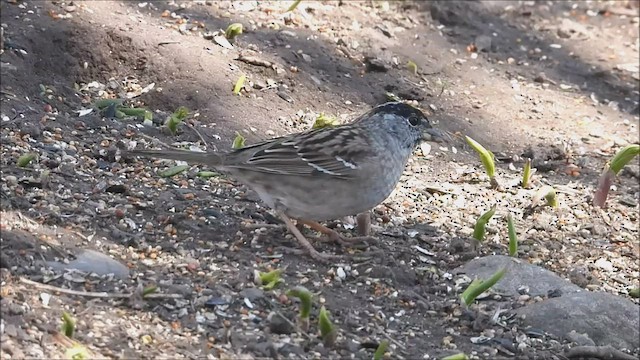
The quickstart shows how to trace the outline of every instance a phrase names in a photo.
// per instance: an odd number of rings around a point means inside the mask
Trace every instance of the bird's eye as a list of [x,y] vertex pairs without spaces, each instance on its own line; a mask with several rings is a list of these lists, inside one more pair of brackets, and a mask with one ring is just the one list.
[[410,124],[410,125],[414,126],[418,126],[420,123],[421,122],[419,117],[413,114],[409,116],[408,120]]

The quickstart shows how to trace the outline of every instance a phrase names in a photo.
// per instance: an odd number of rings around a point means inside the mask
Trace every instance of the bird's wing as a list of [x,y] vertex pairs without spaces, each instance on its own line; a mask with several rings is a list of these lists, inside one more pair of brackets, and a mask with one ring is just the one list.
[[267,141],[240,149],[230,154],[229,161],[224,163],[226,167],[286,175],[311,176],[326,175],[346,179],[355,177],[357,170],[365,159],[373,155],[370,150],[371,140],[366,132],[348,125],[333,128],[323,128]]

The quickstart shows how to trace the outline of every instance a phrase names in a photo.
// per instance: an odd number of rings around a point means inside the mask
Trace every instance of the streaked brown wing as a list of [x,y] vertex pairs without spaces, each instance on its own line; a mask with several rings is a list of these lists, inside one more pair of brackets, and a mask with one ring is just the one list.
[[232,153],[240,162],[225,163],[225,166],[276,174],[303,176],[310,176],[327,175],[339,178],[353,178],[356,170],[364,159],[371,155],[368,151],[370,143],[367,135],[349,125],[344,125],[339,127],[318,129],[290,136],[275,139],[243,148]]

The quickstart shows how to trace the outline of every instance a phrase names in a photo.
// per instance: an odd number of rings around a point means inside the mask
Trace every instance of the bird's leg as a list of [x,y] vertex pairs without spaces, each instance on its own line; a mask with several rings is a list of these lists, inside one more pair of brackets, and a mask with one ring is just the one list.
[[336,242],[344,246],[354,246],[352,245],[359,242],[375,240],[373,237],[367,236],[351,237],[351,238],[340,235],[337,231],[330,229],[325,226],[313,221],[305,220],[298,219],[298,223],[301,223],[308,226],[312,229],[321,233],[327,236],[328,240]]
[[318,252],[304,236],[289,217],[283,212],[278,211],[278,214],[285,223],[288,229],[294,236],[302,246],[309,254],[313,259],[320,261],[326,262],[330,260],[341,258],[338,256],[325,254]]
[[369,211],[358,214],[356,218],[358,232],[358,236],[365,237],[370,235],[371,225],[371,215]]

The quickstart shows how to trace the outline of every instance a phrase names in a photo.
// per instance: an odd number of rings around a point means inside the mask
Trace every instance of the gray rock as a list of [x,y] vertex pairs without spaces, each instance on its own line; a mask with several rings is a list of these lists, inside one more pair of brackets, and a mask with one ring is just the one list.
[[492,39],[490,36],[484,35],[480,35],[475,38],[474,43],[476,47],[478,52],[483,51],[488,52],[492,50]]
[[540,295],[541,296],[547,295],[551,292],[565,294],[579,292],[581,288],[562,278],[550,271],[545,269],[508,256],[494,255],[472,260],[466,264],[454,270],[455,274],[463,273],[472,278],[479,278],[484,279],[488,278],[503,267],[507,266],[507,272],[503,278],[492,288],[495,292],[502,294],[516,297],[520,295],[519,289],[526,286],[529,290],[528,294],[532,296]]
[[100,275],[105,275],[112,274],[116,277],[121,278],[125,278],[129,276],[129,269],[121,263],[102,253],[92,250],[87,249],[77,255],[76,259],[66,264],[53,261],[48,261],[47,264],[48,265],[55,269],[61,270],[68,269],[75,269],[83,272],[94,273]]
[[606,293],[582,291],[577,293],[566,294],[558,298],[553,298],[517,309],[516,314],[525,316],[524,324],[543,329],[554,336],[565,337],[573,331],[580,334],[584,334],[596,344],[600,346],[611,345],[617,348],[635,349],[640,347],[640,307],[632,302],[616,295]]
[[365,63],[367,72],[386,72],[390,69],[389,68],[386,63],[382,59],[375,57],[365,57]]

